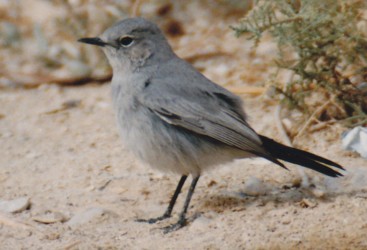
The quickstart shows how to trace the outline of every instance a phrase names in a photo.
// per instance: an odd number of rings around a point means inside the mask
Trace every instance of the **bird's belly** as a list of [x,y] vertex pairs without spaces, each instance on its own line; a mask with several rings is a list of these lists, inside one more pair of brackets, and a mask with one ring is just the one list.
[[147,110],[139,110],[139,111],[126,114],[126,112],[119,112],[117,119],[122,140],[124,145],[142,161],[155,168],[165,172],[172,172],[180,174],[190,174],[194,169],[187,169],[183,165],[178,156],[179,154],[170,135],[161,127],[161,121],[156,118],[154,114]]
[[216,165],[226,163],[237,158],[249,157],[246,152],[232,148],[214,140],[201,135],[195,134],[182,128],[171,125],[162,120],[149,110],[139,110],[139,111],[126,114],[126,112],[119,112],[118,117],[118,122],[122,139],[127,148],[133,152],[137,157],[151,166],[164,172],[170,172],[187,175],[191,174],[195,176],[199,175],[202,171]]

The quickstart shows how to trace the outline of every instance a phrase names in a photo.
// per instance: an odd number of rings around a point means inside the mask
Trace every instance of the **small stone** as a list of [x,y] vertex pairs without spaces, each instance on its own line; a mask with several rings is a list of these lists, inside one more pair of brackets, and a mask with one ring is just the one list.
[[68,100],[63,103],[62,104],[62,108],[65,109],[69,109],[79,107],[81,104],[81,100],[77,99],[70,99],[72,100]]
[[302,178],[300,177],[296,177],[296,178],[292,180],[292,187],[297,188],[301,187],[302,183]]
[[60,212],[47,210],[43,213],[39,215],[32,217],[32,220],[41,223],[46,224],[50,224],[60,222],[64,222],[68,220],[68,219],[65,215]]
[[215,180],[211,180],[207,185],[207,187],[211,187],[217,185],[217,182]]
[[313,208],[317,206],[318,205],[317,202],[309,200],[310,199],[302,199],[299,203],[299,205],[303,208]]
[[268,189],[265,183],[264,183],[259,179],[255,177],[250,177],[245,183],[245,188],[244,186],[243,193],[245,193],[247,195],[256,196],[265,195],[268,190]]
[[325,191],[321,189],[316,189],[318,188],[314,189],[313,188],[312,192],[315,197],[319,198],[323,198],[325,195]]
[[291,223],[291,220],[290,219],[286,219],[282,221],[283,226],[284,225],[287,225]]
[[21,212],[29,208],[31,203],[30,202],[30,198],[26,197],[22,197],[17,199],[5,201],[6,200],[0,200],[0,211],[4,212],[13,213]]

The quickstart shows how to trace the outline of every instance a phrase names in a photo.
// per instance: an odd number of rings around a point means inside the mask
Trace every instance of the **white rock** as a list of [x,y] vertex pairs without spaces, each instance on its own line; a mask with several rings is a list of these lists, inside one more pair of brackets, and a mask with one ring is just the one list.
[[27,209],[30,205],[30,198],[26,197],[21,197],[23,198],[17,198],[19,199],[4,201],[6,200],[0,200],[0,211],[4,212],[13,213],[21,212]]
[[343,133],[342,138],[342,143],[343,147],[345,150],[349,150],[357,152],[363,157],[367,159],[367,128],[359,126],[360,127],[356,127],[349,131]]

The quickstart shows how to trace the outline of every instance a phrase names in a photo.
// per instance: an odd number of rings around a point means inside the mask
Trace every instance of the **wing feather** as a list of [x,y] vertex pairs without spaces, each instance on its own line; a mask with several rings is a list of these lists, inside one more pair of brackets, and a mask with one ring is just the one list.
[[196,133],[208,136],[228,145],[238,148],[242,150],[262,155],[266,153],[262,147],[261,141],[258,136],[247,124],[244,120],[242,120],[236,115],[231,114],[232,111],[226,110],[219,106],[217,110],[209,112],[202,106],[195,103],[189,102],[182,98],[176,97],[165,98],[161,97],[152,99],[151,95],[147,94],[138,99],[140,103],[152,111],[163,120],[168,123],[175,126],[179,126],[192,131]]

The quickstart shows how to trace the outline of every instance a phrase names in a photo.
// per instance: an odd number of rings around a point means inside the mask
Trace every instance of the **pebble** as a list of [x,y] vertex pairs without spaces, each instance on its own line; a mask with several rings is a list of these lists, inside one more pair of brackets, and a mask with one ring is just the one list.
[[264,183],[259,179],[255,177],[250,177],[245,183],[244,190],[243,188],[243,193],[253,196],[258,196],[266,194],[268,190],[268,188],[265,183]]
[[314,208],[319,204],[315,201],[313,201],[309,199],[303,198],[305,199],[302,199],[299,203],[299,205],[303,208]]
[[26,197],[22,197],[17,199],[11,200],[0,200],[0,211],[5,212],[12,213],[16,213],[21,212],[25,210],[30,207],[31,203],[30,202],[30,198]]
[[67,216],[66,216],[60,212],[47,210],[47,211],[42,212],[44,213],[32,217],[32,220],[43,224],[50,224],[60,222],[64,222],[68,220]]
[[318,198],[321,198],[325,197],[326,193],[325,194],[325,190],[324,190],[317,188],[315,189],[314,189],[311,191],[314,196]]

